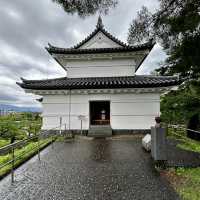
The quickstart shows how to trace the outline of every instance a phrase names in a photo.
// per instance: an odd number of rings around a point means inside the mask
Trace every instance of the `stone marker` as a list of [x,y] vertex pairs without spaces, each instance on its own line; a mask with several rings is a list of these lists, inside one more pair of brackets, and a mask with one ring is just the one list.
[[143,148],[147,151],[151,151],[151,136],[152,135],[148,134],[144,136],[142,140],[142,144]]
[[166,130],[165,128],[157,127],[151,127],[151,136],[152,140],[151,149],[151,154],[155,161],[163,161],[167,160],[166,151]]

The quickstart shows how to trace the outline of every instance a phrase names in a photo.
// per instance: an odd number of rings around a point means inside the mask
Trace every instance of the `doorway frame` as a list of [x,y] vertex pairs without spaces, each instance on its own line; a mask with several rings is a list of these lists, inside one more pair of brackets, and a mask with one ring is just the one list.
[[[90,104],[93,102],[109,102],[110,113],[108,114],[110,115],[109,118],[110,116],[109,120],[110,118],[108,126],[111,126],[111,100],[89,100],[89,127],[92,126],[101,126],[101,125],[92,125],[91,122],[91,113]],[[102,127],[103,126],[105,125],[102,125]]]

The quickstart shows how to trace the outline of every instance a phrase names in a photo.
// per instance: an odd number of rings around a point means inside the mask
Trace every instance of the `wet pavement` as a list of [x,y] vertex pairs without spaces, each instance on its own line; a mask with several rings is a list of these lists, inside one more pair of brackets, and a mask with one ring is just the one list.
[[102,139],[94,140],[77,140],[73,142],[58,142],[54,143],[54,149],[50,146],[41,153],[41,163],[36,156],[16,170],[15,183],[11,185],[10,180],[10,176],[5,177],[0,183],[0,199],[3,200],[113,200],[162,200],[174,200],[179,199],[177,195],[165,179],[161,178],[158,173],[154,170],[150,154],[145,152],[141,147],[141,138],[118,140],[106,140]]

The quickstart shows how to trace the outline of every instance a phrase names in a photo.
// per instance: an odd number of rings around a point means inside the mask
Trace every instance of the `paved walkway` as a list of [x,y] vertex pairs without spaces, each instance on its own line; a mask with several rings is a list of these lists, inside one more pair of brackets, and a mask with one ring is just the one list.
[[54,144],[54,149],[50,146],[41,153],[41,162],[35,157],[16,170],[16,182],[11,186],[9,175],[0,182],[0,199],[3,200],[87,200],[141,200],[174,200],[179,199],[177,195],[165,180],[159,176],[153,168],[152,162],[149,154],[143,151],[141,147],[141,139],[135,137],[134,139],[108,140],[79,140],[67,143],[58,142]]

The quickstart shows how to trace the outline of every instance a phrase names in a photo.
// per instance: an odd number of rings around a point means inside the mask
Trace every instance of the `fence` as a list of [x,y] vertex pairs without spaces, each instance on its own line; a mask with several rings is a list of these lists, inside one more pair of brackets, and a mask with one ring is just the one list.
[[[14,180],[14,171],[16,166],[16,162],[25,156],[25,155],[35,151],[36,150],[38,157],[39,162],[40,160],[41,141],[41,139],[49,138],[51,140],[49,141],[52,145],[52,149],[53,147],[53,143],[56,139],[58,135],[56,134],[52,134],[51,130],[59,130],[59,133],[63,133],[61,131],[61,129],[63,125],[58,126],[60,127],[55,127],[50,130],[41,132],[40,134],[36,135],[20,141],[5,146],[0,148],[0,155],[5,154],[9,154],[11,155],[11,159],[8,161],[2,164],[0,162],[0,170],[7,166],[11,165],[11,181],[13,184]],[[32,148],[28,151],[23,152],[20,154],[16,156],[15,153],[17,148],[18,149],[24,147],[30,142],[36,140],[37,145],[35,146],[37,147]],[[66,126],[65,123],[64,125]]]
[[177,136],[178,137],[183,138],[188,137],[192,139],[200,140],[200,131],[189,129],[187,128],[183,125],[168,125],[167,127],[169,131],[171,129],[173,131],[173,135]]
[[[188,137],[188,132],[197,134],[198,138],[200,138],[200,132],[195,130],[189,129],[182,125],[170,125],[164,124],[161,126],[165,128],[157,127],[151,127],[151,155],[153,159],[156,166],[160,168],[173,167],[194,167],[199,166],[199,162],[198,157],[195,153],[190,151],[199,151],[199,142],[194,140],[194,138]],[[173,140],[169,139],[170,138],[167,139],[166,135],[171,136]],[[182,149],[177,149],[180,148]],[[182,151],[185,150],[187,151]]]

